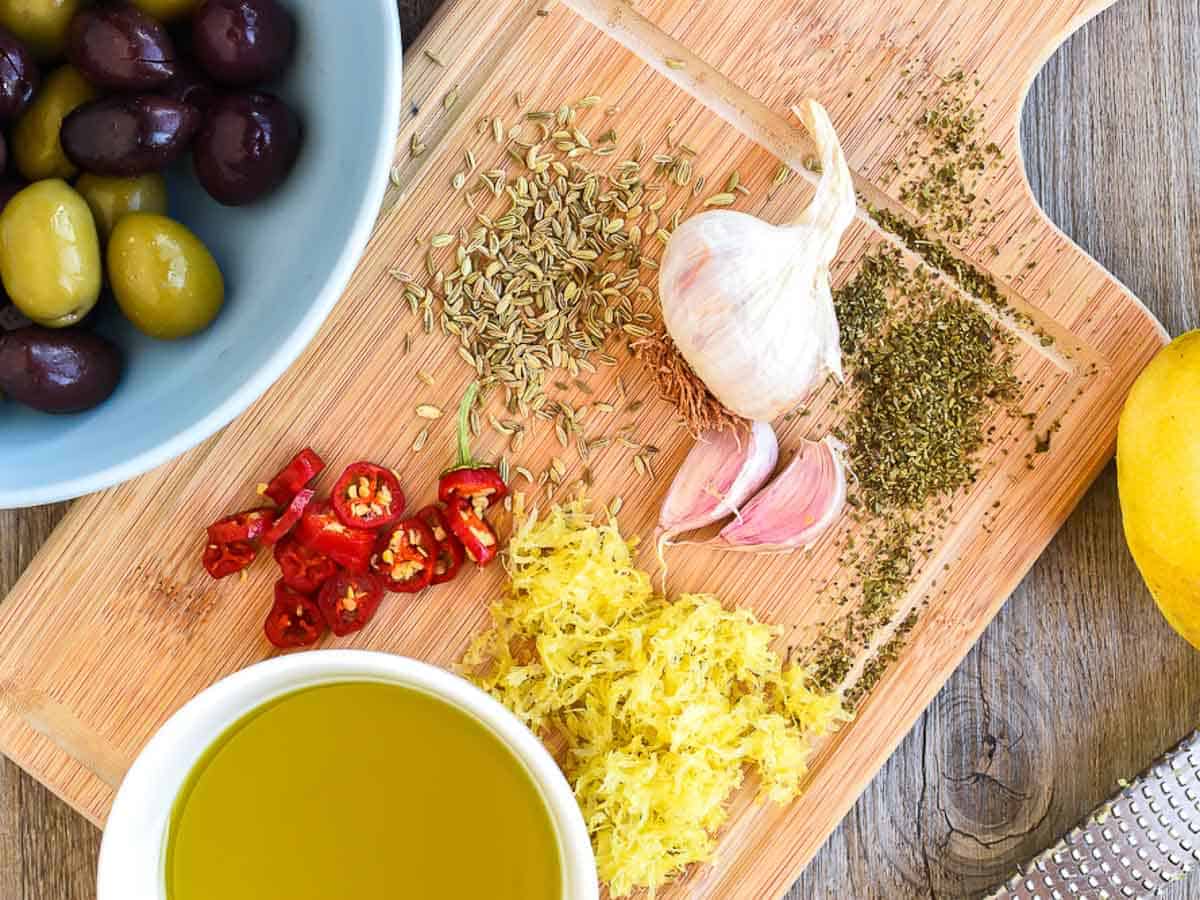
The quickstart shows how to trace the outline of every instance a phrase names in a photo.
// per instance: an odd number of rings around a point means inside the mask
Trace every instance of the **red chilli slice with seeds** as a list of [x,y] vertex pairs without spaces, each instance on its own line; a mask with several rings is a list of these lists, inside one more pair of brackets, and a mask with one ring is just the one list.
[[377,529],[391,524],[400,518],[405,508],[405,498],[397,476],[387,468],[369,462],[361,461],[348,466],[336,482],[331,494],[331,499],[335,513],[341,522],[349,527],[363,529]]
[[431,584],[438,552],[438,544],[429,526],[419,518],[414,517],[399,522],[381,535],[378,549],[371,562],[373,570],[382,577],[389,591],[400,593],[416,593]]

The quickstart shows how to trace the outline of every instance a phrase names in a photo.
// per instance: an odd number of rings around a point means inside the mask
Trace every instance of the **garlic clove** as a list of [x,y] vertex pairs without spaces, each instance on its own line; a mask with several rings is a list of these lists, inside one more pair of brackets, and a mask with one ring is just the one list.
[[755,422],[747,429],[708,431],[702,433],[680,467],[662,504],[655,540],[660,549],[676,535],[703,527],[738,513],[740,508],[769,478],[778,461],[778,441],[773,428],[766,422]]
[[803,441],[801,448],[786,468],[744,506],[739,517],[724,528],[710,545],[720,549],[765,552],[784,552],[811,546],[838,518],[845,505],[847,486],[845,466],[842,455],[844,448],[831,436],[820,442]]

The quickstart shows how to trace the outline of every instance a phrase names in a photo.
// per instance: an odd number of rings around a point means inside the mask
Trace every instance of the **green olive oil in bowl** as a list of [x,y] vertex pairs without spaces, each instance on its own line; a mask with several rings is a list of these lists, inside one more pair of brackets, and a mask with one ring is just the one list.
[[173,807],[166,844],[166,897],[170,900],[397,900],[404,898],[558,900],[563,896],[563,856],[549,811],[536,783],[521,762],[499,737],[469,714],[422,690],[381,682],[345,680],[294,691],[257,708],[227,730],[195,765]]

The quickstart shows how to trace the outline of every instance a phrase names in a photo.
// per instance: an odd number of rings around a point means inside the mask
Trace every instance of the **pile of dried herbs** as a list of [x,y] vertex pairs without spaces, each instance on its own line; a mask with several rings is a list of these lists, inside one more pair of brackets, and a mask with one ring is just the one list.
[[[926,268],[907,269],[894,250],[884,247],[864,257],[855,276],[834,293],[850,376],[850,405],[837,435],[845,442],[854,485],[849,499],[860,525],[858,542],[848,541],[840,559],[853,580],[836,600],[846,611],[842,619],[819,639],[813,664],[815,685],[826,691],[841,683],[853,667],[853,660],[895,616],[898,603],[907,595],[923,554],[944,522],[939,510],[954,493],[970,485],[978,475],[978,454],[986,442],[986,420],[998,408],[1009,409],[1019,393],[1011,338],[973,302],[951,290]],[[898,653],[917,619],[911,611],[890,639],[877,651],[845,698],[852,705],[865,696]]]
[[848,407],[838,434],[845,441],[854,484],[849,501],[855,508],[857,539],[848,538],[840,558],[849,581],[837,583],[834,600],[845,612],[827,627],[811,651],[815,683],[824,690],[842,684],[881,628],[893,629],[844,696],[849,707],[864,698],[900,652],[918,617],[914,609],[895,623],[896,612],[945,523],[954,495],[978,478],[979,453],[987,441],[986,421],[998,408],[1012,412],[1019,393],[1012,337],[951,285],[1009,316],[1014,314],[995,278],[960,258],[952,248],[976,238],[997,220],[997,211],[977,196],[977,188],[1003,157],[999,147],[980,138],[984,117],[967,96],[966,75],[959,70],[943,80],[940,95],[916,121],[914,139],[907,156],[893,161],[900,200],[918,215],[917,223],[890,210],[867,207],[872,218],[926,263],[910,270],[897,250],[881,246],[863,258],[854,276],[834,294],[849,374]]
[[998,215],[976,195],[979,181],[992,165],[1003,156],[996,143],[983,143],[977,136],[983,117],[961,92],[942,97],[917,120],[918,136],[907,161],[893,163],[896,173],[917,171],[901,183],[899,194],[901,201],[921,215],[932,229],[957,244],[962,244],[993,223]]
[[1013,340],[966,299],[940,290],[921,269],[907,286],[923,290],[928,308],[920,308],[893,321],[876,339],[864,343],[854,362],[854,386],[859,398],[840,436],[848,444],[850,461],[858,484],[857,496],[868,511],[878,515],[921,508],[929,499],[954,492],[974,481],[977,470],[975,455],[985,442],[984,421],[993,405],[1014,399],[1017,388],[1010,345]]

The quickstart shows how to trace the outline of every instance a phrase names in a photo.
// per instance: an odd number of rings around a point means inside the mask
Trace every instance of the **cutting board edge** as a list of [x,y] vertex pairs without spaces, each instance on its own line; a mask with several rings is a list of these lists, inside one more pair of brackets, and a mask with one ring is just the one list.
[[[116,791],[55,740],[29,726],[23,717],[0,704],[0,731],[14,730],[22,732],[31,747],[29,752],[13,754],[11,748],[16,746],[16,741],[5,740],[0,747],[0,753],[27,775],[98,829],[103,830]],[[89,783],[98,796],[104,798],[98,808],[77,802],[82,791],[68,792],[68,783],[78,777]],[[64,773],[64,777],[48,777],[46,773],[57,768]],[[35,763],[33,759],[43,752],[48,754],[48,761]]]
[[1078,14],[1057,38],[1047,43],[1040,53],[1035,56],[1025,77],[1016,108],[1016,121],[1012,124],[1016,136],[1020,171],[1024,200],[1039,214],[1042,224],[1100,271],[1143,315],[1146,320],[1153,325],[1164,345],[1171,341],[1171,335],[1161,321],[1127,285],[1062,229],[1047,213],[1035,194],[1029,175],[1028,162],[1023,141],[1021,124],[1029,97],[1037,78],[1051,59],[1073,37],[1096,17],[1121,0],[1099,0],[1094,5]]
[[[1039,214],[1048,226],[1057,234],[1067,241],[1074,250],[1088,259],[1090,263],[1110,281],[1118,287],[1126,297],[1133,300],[1143,315],[1148,321],[1153,322],[1161,337],[1165,339],[1167,335],[1158,321],[1132,292],[1131,292],[1113,275],[1062,232],[1046,215],[1034,198],[1027,177],[1024,154],[1021,153],[1021,166],[1022,176],[1025,183],[1024,188],[1029,198],[1028,202],[1030,207],[1037,210]],[[1065,514],[1055,527],[1037,549],[1036,553],[1031,554],[1028,564],[1012,579],[1012,583],[1002,597],[994,601],[994,606],[987,617],[978,622],[978,628],[970,642],[963,647],[962,653],[964,657],[979,638],[979,636],[1007,601],[1013,590],[1025,575],[1052,539],[1066,517]],[[913,713],[911,720],[906,728],[896,734],[894,743],[888,748],[886,753],[872,755],[869,774],[861,779],[861,783],[856,783],[856,789],[839,818],[853,805],[873,780],[879,769],[894,752],[896,747],[911,730],[912,726],[919,718],[928,705],[927,701]],[[1108,459],[1112,455],[1110,446],[1103,455],[1099,457],[1094,467],[1094,471],[1080,489],[1071,508],[1078,504],[1086,492],[1088,486],[1103,469]],[[55,767],[55,761],[60,758],[73,764],[86,774],[88,770],[79,764],[75,758],[61,749],[54,743],[50,742],[53,752],[49,763],[44,767],[48,770]],[[957,661],[946,667],[936,680],[936,686],[932,686],[930,692],[930,699],[938,693],[955,670],[961,664],[962,656]],[[827,834],[816,846],[806,853],[802,862],[795,870],[795,874],[799,874],[827,839]],[[1104,2],[1093,9],[1078,21],[1077,26],[1080,26],[1093,16],[1109,6],[1112,2]],[[71,780],[71,772],[64,772],[62,778],[49,782],[49,788],[59,796],[64,796],[55,785]],[[1036,75],[1035,70],[1030,76],[1025,87],[1026,95]],[[28,569],[14,589],[14,594],[29,574]],[[1056,52],[1062,41],[1047,52],[1046,59]],[[781,881],[779,895],[786,891],[791,881],[785,884]],[[38,777],[33,771],[17,761],[25,769],[34,777]],[[84,815],[99,824],[95,817],[85,811]],[[66,522],[54,531],[57,537]],[[1062,36],[1063,41],[1069,38],[1073,31]],[[72,517],[76,511],[74,507],[67,517]],[[399,147],[399,152],[405,152],[402,142]],[[4,718],[4,711],[0,708],[0,719]],[[38,558],[44,555],[39,551]],[[453,0],[446,5],[453,5]],[[45,739],[38,733],[38,738]],[[80,524],[87,521],[83,519]]]

